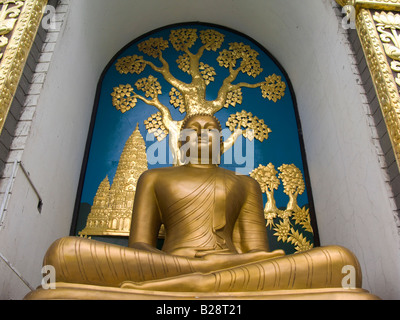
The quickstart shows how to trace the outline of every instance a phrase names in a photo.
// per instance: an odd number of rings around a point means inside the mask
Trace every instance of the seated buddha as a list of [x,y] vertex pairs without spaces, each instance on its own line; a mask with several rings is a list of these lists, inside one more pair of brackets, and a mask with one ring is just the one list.
[[[361,289],[361,273],[358,261],[353,254],[344,248],[336,246],[316,248],[307,252],[286,256],[283,250],[270,251],[265,224],[262,195],[259,184],[250,177],[237,175],[218,166],[213,155],[221,144],[218,133],[222,129],[217,119],[207,115],[196,115],[187,119],[182,127],[189,132],[182,140],[184,165],[150,170],[144,173],[138,181],[133,211],[129,246],[125,247],[77,237],[70,237],[57,240],[49,249],[44,260],[44,265],[52,265],[56,271],[56,290],[38,290],[29,295],[26,299],[107,299],[202,298],[278,298],[345,298],[349,297],[364,298],[373,297]],[[356,271],[355,289],[342,289],[342,267],[352,265]],[[165,227],[165,240],[161,250],[156,247],[161,225]]]

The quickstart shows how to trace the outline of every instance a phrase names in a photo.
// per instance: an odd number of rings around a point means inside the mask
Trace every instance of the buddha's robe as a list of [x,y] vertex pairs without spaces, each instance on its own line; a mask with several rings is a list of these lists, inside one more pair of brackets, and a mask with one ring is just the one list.
[[[157,232],[150,233],[146,230],[158,230],[161,223],[165,225],[166,237],[162,250],[169,254],[190,257],[198,257],[207,253],[230,253],[234,254],[257,250],[269,251],[263,211],[262,195],[258,183],[249,177],[239,176],[230,171],[215,167],[208,169],[203,169],[188,167],[180,167],[148,171],[140,180],[138,184],[139,192],[135,200],[132,229],[130,243],[139,242],[152,243],[157,236]],[[160,218],[154,222],[154,226],[145,226],[150,216]],[[151,203],[157,203],[157,207],[153,210],[147,205]]]
[[[44,265],[53,265],[56,269],[56,282],[62,282],[152,290],[169,291],[226,292],[259,291],[340,287],[343,278],[342,267],[351,264],[357,271],[356,287],[361,285],[360,270],[357,260],[352,253],[341,247],[329,247],[313,249],[307,252],[284,257],[281,252],[269,252],[263,211],[262,194],[259,186],[253,179],[236,175],[229,171],[219,168],[204,169],[182,167],[152,170],[142,175],[139,181],[135,200],[130,247],[123,247],[86,239],[70,237],[58,240],[50,248],[45,258]],[[154,246],[161,223],[165,225],[166,237],[162,251],[148,251],[135,248],[135,244],[140,243]]]
[[349,265],[354,266],[357,272],[356,287],[361,287],[360,269],[357,260],[352,253],[341,247],[334,246],[318,248],[302,253],[270,259],[263,259],[262,255],[245,254],[239,255],[221,255],[215,260],[208,257],[198,258],[187,258],[173,255],[152,253],[81,238],[70,237],[58,240],[50,247],[44,262],[45,265],[53,265],[56,269],[56,276],[57,282],[75,283],[117,287],[122,286],[135,288],[170,291],[229,292],[283,290],[317,288],[340,288],[345,275],[341,273],[343,266]]

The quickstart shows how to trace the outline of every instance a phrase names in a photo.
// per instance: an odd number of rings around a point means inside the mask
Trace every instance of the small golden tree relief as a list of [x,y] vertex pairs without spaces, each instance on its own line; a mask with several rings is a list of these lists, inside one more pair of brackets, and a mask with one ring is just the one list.
[[266,193],[268,199],[265,207],[264,212],[265,218],[267,222],[267,227],[270,226],[270,227],[274,225],[274,220],[280,212],[276,205],[276,202],[274,196],[274,190],[277,190],[280,184],[280,180],[276,176],[278,172],[275,170],[275,166],[271,163],[266,166],[261,165],[253,171],[250,175],[253,178],[260,184],[261,189],[263,193]]
[[283,164],[279,169],[281,172],[278,177],[282,180],[284,187],[284,191],[289,197],[289,202],[286,210],[294,212],[300,210],[300,207],[298,206],[297,199],[298,195],[302,195],[305,190],[305,184],[303,178],[302,171],[293,164],[289,165]]
[[[178,137],[181,125],[187,117],[197,114],[208,114],[212,115],[224,108],[234,107],[243,102],[243,95],[242,88],[259,89],[263,98],[276,102],[285,96],[286,85],[279,76],[274,74],[266,77],[265,81],[256,83],[244,82],[235,82],[241,73],[251,78],[255,78],[263,72],[258,56],[258,52],[246,44],[234,42],[229,44],[228,49],[220,50],[225,41],[225,35],[213,29],[199,31],[195,29],[184,28],[176,30],[172,30],[168,40],[161,37],[148,39],[138,44],[138,49],[146,55],[159,60],[159,65],[138,55],[127,56],[118,60],[115,66],[119,74],[141,74],[147,67],[151,68],[154,74],[136,81],[135,85],[123,84],[113,89],[112,102],[114,107],[124,113],[135,107],[139,100],[159,110],[144,122],[149,133],[154,133],[159,142],[170,135],[170,146],[177,164],[179,164]],[[271,131],[262,120],[245,112],[231,116],[227,124],[232,132],[232,136],[224,142],[224,152],[232,147],[237,138],[243,133],[244,137],[263,141]],[[218,70],[200,60],[207,51],[219,52],[216,63],[229,71],[218,91],[217,97],[213,100],[206,100],[206,90],[208,85],[216,80]],[[164,58],[163,52],[171,46],[181,54],[176,61],[178,68],[191,76],[191,82],[187,83],[175,77],[170,70],[170,63]],[[162,102],[159,96],[163,94],[163,89],[159,81],[160,76],[173,88],[169,91],[170,104],[185,115],[185,119],[178,121],[173,120],[169,107]],[[194,53],[192,49],[200,38],[201,44],[200,48]]]
[[[311,249],[313,245],[306,235],[303,230],[313,234],[313,230],[311,226],[311,219],[309,209],[305,207],[300,208],[297,202],[297,197],[305,191],[305,185],[302,173],[293,163],[289,165],[285,164],[278,168],[279,174],[274,165],[271,163],[266,166],[261,165],[252,171],[250,176],[256,180],[259,184],[263,193],[267,194],[267,202],[264,210],[264,214],[266,221],[266,226],[277,232],[274,235],[278,241],[292,244],[297,252],[302,252]],[[286,209],[278,209],[274,195],[274,191],[277,191],[282,182],[284,189],[284,193],[290,197]]]

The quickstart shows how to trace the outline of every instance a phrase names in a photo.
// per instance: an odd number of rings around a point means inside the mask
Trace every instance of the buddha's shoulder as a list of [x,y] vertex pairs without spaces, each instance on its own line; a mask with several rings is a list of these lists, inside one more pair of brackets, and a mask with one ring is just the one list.
[[159,178],[176,174],[177,172],[181,170],[180,167],[160,167],[162,168],[158,168],[150,169],[142,173],[140,177],[141,180],[153,180]]

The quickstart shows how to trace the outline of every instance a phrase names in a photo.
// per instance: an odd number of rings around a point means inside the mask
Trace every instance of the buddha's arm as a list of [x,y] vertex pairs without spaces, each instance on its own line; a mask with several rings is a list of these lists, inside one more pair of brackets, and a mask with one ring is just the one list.
[[239,252],[243,253],[257,251],[269,251],[269,248],[263,209],[263,202],[261,190],[257,182],[249,177],[243,177],[243,182],[246,189],[246,199],[244,204],[241,209],[234,231],[234,242]]
[[140,178],[137,185],[137,191],[135,197],[131,228],[131,234],[129,240],[129,247],[146,251],[163,253],[161,251],[156,249],[158,235],[161,224],[161,220],[154,188],[156,176],[147,171]]

